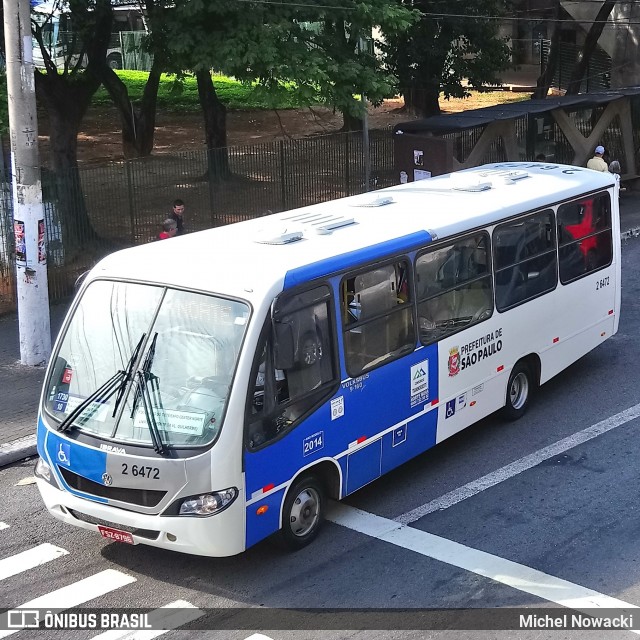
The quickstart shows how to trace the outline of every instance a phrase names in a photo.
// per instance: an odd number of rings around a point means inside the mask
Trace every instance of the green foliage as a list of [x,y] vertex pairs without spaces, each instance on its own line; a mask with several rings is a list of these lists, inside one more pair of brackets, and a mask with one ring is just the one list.
[[[319,98],[317,92],[309,91],[308,87],[300,89],[292,83],[281,83],[271,91],[266,90],[264,86],[256,82],[242,82],[217,73],[212,77],[218,98],[230,109],[280,109],[302,107],[318,104]],[[158,94],[158,108],[169,111],[197,112],[201,110],[195,76],[187,75],[180,76],[163,74],[161,78]],[[127,87],[128,93],[133,103],[141,100],[148,76],[148,72],[134,71],[116,71],[118,75]],[[112,105],[112,101],[105,89],[101,88],[94,96],[92,104],[102,106]]]
[[169,27],[174,31],[168,38],[172,63],[179,68],[216,68],[243,81],[252,82],[256,79],[264,87],[266,96],[278,96],[286,80],[295,83],[298,95],[303,102],[318,101],[357,116],[363,107],[355,94],[364,94],[375,104],[395,93],[395,79],[385,67],[383,52],[362,46],[362,42],[370,39],[373,28],[380,28],[386,33],[399,33],[407,29],[417,17],[417,13],[396,0],[342,0],[333,6],[284,0],[277,3],[251,2],[230,2],[226,0],[175,0],[174,19]]
[[476,0],[472,3],[464,0],[418,0],[417,4],[424,15],[406,34],[399,37],[393,34],[388,37],[386,46],[392,68],[400,80],[401,91],[417,110],[426,115],[438,110],[437,97],[441,91],[447,98],[468,96],[468,87],[477,88],[497,82],[497,73],[509,66],[509,54],[507,43],[498,36],[498,21],[484,17],[505,15],[507,7],[505,0]]

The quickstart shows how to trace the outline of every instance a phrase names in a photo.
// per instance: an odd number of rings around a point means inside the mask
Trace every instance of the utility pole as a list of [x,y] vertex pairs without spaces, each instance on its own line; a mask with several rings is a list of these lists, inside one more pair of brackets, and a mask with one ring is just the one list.
[[36,104],[29,0],[3,0],[8,104],[11,145],[13,212],[21,363],[27,365],[40,365],[47,361],[51,352],[51,344],[47,268],[47,253],[44,209],[42,200],[41,173],[39,161]]

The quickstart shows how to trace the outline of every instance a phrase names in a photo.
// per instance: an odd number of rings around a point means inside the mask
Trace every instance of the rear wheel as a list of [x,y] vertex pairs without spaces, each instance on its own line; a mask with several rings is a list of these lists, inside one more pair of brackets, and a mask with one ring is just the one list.
[[514,367],[509,377],[506,395],[506,403],[503,412],[504,417],[509,420],[516,420],[523,416],[529,406],[535,386],[533,375],[530,367],[525,361],[520,361]]
[[301,478],[291,487],[285,500],[282,519],[281,539],[285,546],[292,550],[297,550],[307,545],[315,538],[324,519],[325,503],[325,496],[323,487],[320,481],[314,476],[309,475]]

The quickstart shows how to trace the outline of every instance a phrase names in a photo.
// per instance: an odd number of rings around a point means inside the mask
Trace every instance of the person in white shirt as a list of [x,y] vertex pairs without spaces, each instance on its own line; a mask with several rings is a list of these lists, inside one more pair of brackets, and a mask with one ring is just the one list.
[[609,168],[606,162],[602,157],[605,151],[604,146],[599,145],[595,148],[594,157],[590,159],[587,163],[587,168],[598,171],[603,172],[609,172]]

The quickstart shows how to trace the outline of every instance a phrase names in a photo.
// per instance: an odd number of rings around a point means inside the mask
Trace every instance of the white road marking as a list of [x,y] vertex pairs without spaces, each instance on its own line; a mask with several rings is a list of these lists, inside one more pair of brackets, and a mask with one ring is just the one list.
[[[115,570],[108,569],[79,581],[46,594],[16,607],[24,609],[57,609],[63,611],[74,607],[136,581],[136,578]],[[0,631],[0,639],[7,637],[21,630],[19,629]],[[0,628],[7,628],[8,613],[0,615]]]
[[640,417],[640,404],[636,404],[628,409],[595,424],[587,428],[486,475],[395,518],[396,523],[410,524],[433,512],[443,510],[536,466],[542,462],[603,434],[630,421]]
[[150,640],[186,624],[204,615],[204,613],[189,602],[182,600],[177,600],[149,613],[150,620],[162,629],[152,630],[113,630],[107,631],[92,638],[92,640]]
[[46,563],[69,553],[64,549],[55,546],[48,543],[45,543],[4,559],[0,560],[0,580],[2,580]]
[[[607,608],[612,609],[634,609],[639,607],[559,578],[554,577],[537,570],[399,523],[340,503],[333,503],[329,509],[328,519],[340,525],[377,539],[485,577],[518,590],[557,604],[579,611]],[[639,635],[640,631],[632,631]]]
[[10,527],[9,526],[9,525],[3,522],[0,522],[0,530],[2,530]]
[[273,639],[263,634],[256,633],[244,639],[247,640],[273,640]]

